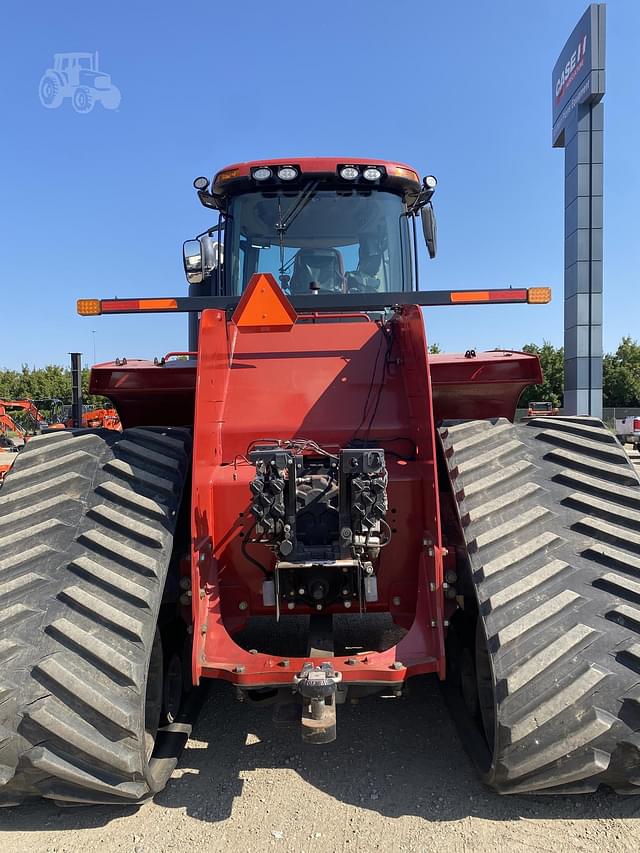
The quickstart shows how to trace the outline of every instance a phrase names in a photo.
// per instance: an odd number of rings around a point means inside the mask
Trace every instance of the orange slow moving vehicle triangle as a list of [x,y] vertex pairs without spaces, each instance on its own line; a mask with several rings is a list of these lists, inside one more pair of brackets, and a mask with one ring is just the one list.
[[293,307],[277,283],[273,275],[269,273],[256,273],[251,278],[235,310],[232,320],[237,327],[239,331],[283,331],[291,329],[297,319],[297,315]]

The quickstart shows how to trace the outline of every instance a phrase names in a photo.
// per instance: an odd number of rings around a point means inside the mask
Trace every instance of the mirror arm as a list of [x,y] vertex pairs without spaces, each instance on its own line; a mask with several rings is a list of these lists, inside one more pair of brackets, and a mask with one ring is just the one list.
[[223,196],[213,194],[205,190],[198,190],[197,193],[199,199],[202,205],[208,208],[223,211],[225,206],[225,200]]
[[430,202],[435,192],[435,188],[423,188],[417,196],[414,201],[407,210],[407,214],[417,216],[423,207]]
[[[212,236],[216,233],[222,232],[225,228],[226,220],[231,217],[226,216],[225,218],[221,220],[218,224],[209,228],[205,231],[197,235],[192,239],[197,240],[205,236]],[[222,212],[220,215],[223,216]]]

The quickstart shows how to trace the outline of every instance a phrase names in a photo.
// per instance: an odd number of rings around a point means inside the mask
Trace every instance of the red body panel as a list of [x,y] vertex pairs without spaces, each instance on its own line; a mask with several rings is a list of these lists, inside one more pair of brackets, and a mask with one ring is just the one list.
[[91,370],[90,393],[108,397],[115,405],[124,428],[136,425],[157,425],[180,426],[193,424],[196,371],[196,361],[167,361],[164,365],[146,360],[132,359],[122,363],[111,362],[95,365]]
[[[249,525],[250,483],[255,470],[245,459],[250,443],[262,439],[310,439],[331,450],[346,446],[355,438],[386,449],[389,475],[389,522],[394,535],[377,562],[378,602],[368,604],[369,612],[388,612],[407,633],[396,647],[359,654],[355,665],[338,656],[332,660],[345,682],[384,684],[429,671],[444,676],[445,599],[443,593],[443,559],[434,426],[438,419],[512,416],[522,389],[541,380],[538,358],[522,353],[491,352],[475,356],[428,356],[422,311],[416,306],[406,306],[385,326],[358,314],[329,321],[300,318],[289,332],[240,332],[221,311],[210,309],[201,314],[199,356],[190,362],[103,364],[92,369],[91,392],[107,395],[116,405],[125,427],[137,424],[194,424],[191,559],[194,645],[193,674],[196,682],[202,677],[223,677],[244,686],[289,684],[306,660],[246,651],[232,639],[251,615],[275,614],[262,600],[262,573],[244,558],[239,544]],[[259,544],[261,562],[272,565],[272,553]],[[325,608],[328,613],[345,613],[342,601]],[[307,605],[297,605],[292,615],[309,615]]]
[[[367,423],[380,389],[380,402],[368,433],[371,446],[400,437],[405,453],[414,445],[417,449],[415,462],[389,458],[389,501],[396,534],[381,556],[377,573],[379,601],[368,606],[370,611],[392,611],[397,622],[410,630],[397,647],[360,656],[356,665],[346,665],[346,659],[333,659],[345,682],[389,682],[427,671],[444,671],[443,627],[437,604],[441,599],[442,569],[434,437],[424,330],[420,310],[410,307],[395,322],[391,355],[404,363],[384,371],[384,356],[391,343],[389,331],[372,322],[297,323],[290,332],[240,334],[221,312],[207,311],[202,315],[196,404],[193,485],[193,590],[204,590],[203,597],[194,594],[194,675],[225,677],[244,685],[290,683],[292,673],[300,670],[305,659],[282,659],[271,655],[250,653],[234,643],[229,634],[241,627],[248,615],[275,612],[263,606],[261,596],[262,574],[243,558],[239,544],[249,522],[251,468],[243,458],[251,442],[263,438],[309,438],[328,448],[346,446],[359,432],[366,400],[370,400]],[[345,613],[341,604],[334,604],[326,612]],[[311,611],[302,604],[293,612],[305,615]],[[396,660],[405,665],[395,669]]]
[[[519,352],[479,352],[475,358],[469,359],[461,354],[429,355],[435,421],[481,417],[503,417],[513,419],[518,400],[525,387],[542,382],[542,374],[537,356]],[[113,401],[125,427],[141,424],[191,425],[193,421],[197,363],[195,359],[190,361],[176,361],[158,364],[145,360],[129,360],[123,366],[112,362],[95,365],[92,369],[90,392],[106,396]]]
[[538,358],[522,352],[500,351],[479,353],[470,358],[460,354],[439,354],[430,356],[431,375],[434,397],[434,410],[437,421],[459,419],[503,417],[513,420],[518,400],[525,387],[542,382],[542,374]]

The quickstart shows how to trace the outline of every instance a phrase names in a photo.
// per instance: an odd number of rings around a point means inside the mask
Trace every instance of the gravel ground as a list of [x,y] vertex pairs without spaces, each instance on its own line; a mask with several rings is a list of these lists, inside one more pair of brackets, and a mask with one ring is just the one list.
[[48,802],[0,811],[0,841],[3,853],[59,853],[127,851],[145,853],[180,850],[305,851],[476,851],[635,851],[640,850],[640,798],[601,793],[582,797],[497,797],[479,782],[458,740],[433,676],[413,680],[408,698],[394,699],[373,698],[338,708],[338,741],[325,747],[311,747],[301,744],[298,726],[274,726],[270,710],[237,703],[228,684],[213,683],[193,736],[167,789],[140,809],[61,809]]

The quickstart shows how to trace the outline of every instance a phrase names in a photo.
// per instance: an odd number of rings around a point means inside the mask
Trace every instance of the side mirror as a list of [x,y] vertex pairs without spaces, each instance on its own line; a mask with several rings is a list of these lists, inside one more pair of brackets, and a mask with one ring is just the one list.
[[428,253],[431,259],[435,258],[437,250],[437,224],[435,214],[431,203],[430,203],[421,208],[421,219],[424,237]]
[[183,245],[183,261],[186,278],[189,284],[200,284],[212,275],[213,271],[219,266],[220,258],[221,244],[209,235],[204,235],[198,240],[187,240]]
[[183,247],[183,263],[186,277],[189,284],[198,284],[202,283],[204,277],[203,272],[203,263],[201,253],[201,246],[199,240],[189,240],[184,242]]

